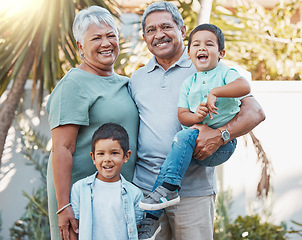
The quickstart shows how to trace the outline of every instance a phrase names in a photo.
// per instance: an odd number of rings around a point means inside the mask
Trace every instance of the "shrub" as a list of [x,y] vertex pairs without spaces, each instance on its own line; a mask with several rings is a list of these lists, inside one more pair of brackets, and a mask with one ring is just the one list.
[[222,191],[218,194],[215,208],[216,210],[215,216],[214,231],[214,240],[240,240],[244,239],[253,240],[283,240],[287,239],[286,234],[289,233],[286,229],[286,225],[282,224],[280,226],[276,225],[266,222],[262,222],[259,215],[254,215],[242,217],[243,216],[238,216],[234,222],[229,218],[229,214],[228,212],[231,207],[231,191]]
[[243,239],[262,240],[282,240],[287,239],[286,234],[286,229],[282,226],[278,226],[267,222],[261,223],[259,215],[253,215],[251,216],[246,216],[244,217],[240,216],[231,224],[227,225],[226,231],[230,233],[230,239],[235,240]]

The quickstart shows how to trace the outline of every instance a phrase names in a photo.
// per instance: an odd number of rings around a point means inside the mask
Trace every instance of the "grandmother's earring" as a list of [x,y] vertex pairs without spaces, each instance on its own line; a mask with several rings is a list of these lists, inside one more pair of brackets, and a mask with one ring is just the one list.
[[81,59],[84,59],[84,53],[83,55],[80,51],[80,55]]

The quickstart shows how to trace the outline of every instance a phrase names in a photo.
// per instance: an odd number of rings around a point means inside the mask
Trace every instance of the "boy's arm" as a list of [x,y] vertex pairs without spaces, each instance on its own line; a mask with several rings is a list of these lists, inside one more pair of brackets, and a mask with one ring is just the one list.
[[199,123],[204,120],[208,112],[208,110],[206,106],[206,103],[202,102],[201,102],[197,108],[195,113],[191,112],[190,109],[179,107],[178,110],[178,117],[181,124],[189,127],[195,124]]
[[137,227],[139,228],[144,217],[145,212],[139,207],[139,203],[143,200],[144,200],[144,198],[143,194],[140,189],[137,188],[138,193],[137,194],[135,198],[134,205],[135,216]]
[[216,101],[218,97],[225,98],[235,98],[242,97],[250,93],[251,89],[250,85],[246,79],[242,78],[237,78],[236,80],[225,85],[214,88],[210,91],[207,102],[207,106],[209,110],[209,115],[212,120],[212,113],[217,114],[219,114],[215,111],[219,109],[215,106]]
[[[69,236],[70,240],[78,240],[78,233],[74,232],[73,228],[71,227],[69,227]],[[76,219],[77,225],[79,225],[79,221],[80,220]]]
[[81,192],[80,187],[81,184],[80,184],[82,180],[79,181],[73,184],[71,188],[70,199],[71,206],[74,214],[75,219],[74,220],[76,228],[74,228],[71,226],[69,226],[69,234],[70,240],[76,240],[78,239],[79,229],[79,222],[80,204],[80,196]]
[[212,94],[217,97],[233,98],[242,97],[250,93],[251,89],[250,85],[246,79],[242,78],[237,78],[236,80],[225,85],[214,88],[210,91],[210,94]]

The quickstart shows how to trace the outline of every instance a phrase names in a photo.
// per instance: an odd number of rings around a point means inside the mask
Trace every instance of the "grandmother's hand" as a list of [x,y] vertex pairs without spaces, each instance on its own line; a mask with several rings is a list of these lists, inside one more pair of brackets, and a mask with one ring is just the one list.
[[73,211],[71,207],[69,206],[60,213],[58,215],[58,223],[62,240],[68,240],[70,239],[69,232],[70,224],[74,232],[78,233],[78,224],[76,219],[75,219]]
[[221,137],[221,132],[217,129],[213,129],[203,124],[196,124],[191,127],[193,129],[197,129],[199,130],[199,134],[196,140],[195,149],[193,153],[194,158],[201,160],[202,160],[208,157],[214,153],[222,144],[223,146],[223,141]]

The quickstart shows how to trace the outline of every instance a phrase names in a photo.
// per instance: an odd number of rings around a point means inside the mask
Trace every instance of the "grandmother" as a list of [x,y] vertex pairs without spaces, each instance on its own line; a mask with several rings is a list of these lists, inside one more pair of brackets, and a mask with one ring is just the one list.
[[49,122],[52,133],[52,150],[48,164],[47,177],[48,204],[51,233],[51,239],[69,239],[68,230],[71,226],[74,231],[78,229],[70,203],[70,186],[78,180],[94,173],[96,169],[90,157],[91,138],[94,132],[100,125],[110,122],[122,125],[128,132],[130,141],[131,159],[123,166],[122,175],[131,182],[133,176],[136,152],[136,146],[138,130],[138,115],[136,107],[127,91],[128,78],[114,73],[114,64],[119,53],[118,32],[112,16],[107,9],[96,6],[92,6],[78,12],[73,22],[73,34],[83,61],[77,68],[71,68],[68,72],[59,82],[51,94],[47,103],[47,110],[49,114]]

